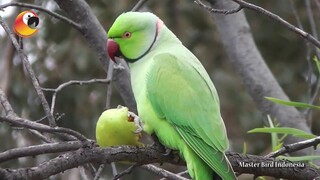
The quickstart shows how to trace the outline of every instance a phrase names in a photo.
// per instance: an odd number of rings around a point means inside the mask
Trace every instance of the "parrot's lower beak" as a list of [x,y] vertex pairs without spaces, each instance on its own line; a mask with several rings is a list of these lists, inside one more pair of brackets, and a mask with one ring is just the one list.
[[110,58],[113,62],[118,63],[115,61],[115,57],[119,57],[121,55],[120,51],[119,46],[114,40],[110,39],[108,39],[106,44],[107,48],[107,52]]

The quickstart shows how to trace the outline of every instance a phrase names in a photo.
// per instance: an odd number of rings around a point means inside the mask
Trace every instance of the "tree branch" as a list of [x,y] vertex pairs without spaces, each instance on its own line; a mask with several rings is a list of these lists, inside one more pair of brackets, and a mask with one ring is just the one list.
[[237,3],[243,8],[249,9],[260,13],[274,20],[282,25],[288,29],[296,33],[303,38],[307,40],[313,44],[317,47],[320,48],[320,42],[314,37],[310,34],[302,30],[291,24],[277,15],[271,12],[266,10],[261,7],[255,5],[242,0],[232,0]]
[[201,0],[194,0],[195,3],[201,7],[205,8],[205,9],[211,13],[218,13],[227,15],[229,14],[233,14],[238,12],[243,9],[242,8],[241,6],[236,7],[238,8],[228,10],[220,9],[216,9],[204,4]]
[[[70,0],[55,0],[59,7],[66,12],[70,19],[81,25],[81,29],[79,30],[88,42],[90,46],[96,53],[104,68],[105,72],[108,72],[108,67],[109,61],[106,53],[105,46],[107,39],[107,34],[91,10],[88,4],[83,0],[76,0],[78,1]],[[124,101],[127,107],[132,111],[136,113],[137,112],[136,108],[136,104],[131,87],[129,70],[125,62],[121,61],[121,63],[125,68],[114,69],[113,78],[115,87]]]
[[85,81],[72,80],[59,85],[58,87],[54,89],[48,88],[42,88],[42,90],[46,91],[50,91],[54,92],[52,96],[51,108],[50,112],[53,114],[54,113],[56,98],[58,92],[67,87],[71,85],[77,84],[78,85],[87,85],[95,83],[110,83],[111,81],[111,79],[107,79],[109,78],[105,79],[93,79]]
[[159,176],[162,177],[173,180],[188,180],[188,179],[181,176],[173,173],[166,170],[150,164],[145,165],[141,166],[142,168]]
[[137,11],[149,0],[139,0],[137,4],[133,7],[131,11]]
[[0,10],[10,6],[14,6],[28,8],[36,9],[46,13],[49,15],[50,15],[55,18],[59,19],[65,22],[70,25],[79,30],[81,29],[80,25],[69,19],[59,14],[48,10],[40,6],[35,5],[31,4],[24,3],[18,2],[11,2],[9,3],[5,3],[7,4],[0,5]]
[[37,78],[26,55],[21,48],[14,35],[10,29],[7,25],[3,20],[1,16],[0,17],[0,25],[3,27],[7,34],[9,38],[13,44],[27,71],[29,76],[30,77],[34,88],[41,102],[43,108],[47,116],[49,123],[50,126],[52,127],[56,126],[56,123],[54,118],[50,111],[50,108],[48,103],[44,95]]
[[83,135],[78,132],[71,129],[60,127],[52,127],[42,124],[38,123],[25,119],[15,116],[5,116],[7,117],[0,116],[0,122],[5,122],[15,126],[28,128],[31,129],[37,130],[41,132],[56,133],[65,133],[73,136],[82,141],[87,141],[88,139]]
[[79,141],[68,141],[70,142],[56,143],[51,143],[38,145],[25,147],[19,148],[10,149],[4,152],[0,152],[0,164],[6,161],[22,157],[32,156],[41,155],[39,154],[57,153],[62,152],[71,151],[79,149],[82,145],[83,144]]
[[[42,179],[47,178],[50,176],[87,163],[99,163],[101,164],[122,161],[139,162],[140,164],[157,163],[163,163],[165,162],[180,165],[184,165],[184,162],[176,162],[174,155],[168,156],[164,155],[163,152],[156,147],[152,146],[141,148],[130,146],[121,146],[119,147],[104,148],[94,147],[88,147],[79,149],[75,151],[64,154],[43,163],[36,167],[13,169],[0,169],[0,179],[17,179],[21,178],[34,179]],[[226,155],[230,161],[235,171],[241,173],[248,173],[260,176],[271,176],[279,178],[294,179],[312,179],[320,175],[320,171],[304,163],[304,167],[294,167],[281,168],[277,167],[275,168],[247,167],[241,166],[241,163],[248,164],[253,163],[260,164],[268,162],[273,162],[279,164],[283,164],[285,163],[290,164],[291,162],[284,160],[277,160],[277,159],[261,157],[252,155],[244,155],[237,153],[228,152]]]
[[[231,64],[239,74],[244,85],[260,110],[264,113],[276,118],[282,127],[291,127],[299,129],[309,133],[311,132],[302,114],[295,108],[275,104],[265,99],[266,96],[280,98],[278,99],[289,100],[288,96],[286,95],[268,67],[260,53],[254,41],[250,28],[243,11],[239,11],[238,13],[230,15],[212,14],[217,29],[220,35],[221,40],[225,48],[226,53]],[[218,0],[214,0],[213,7],[217,9],[231,9],[240,5],[232,1]],[[301,141],[303,139],[290,136],[288,136],[285,141],[289,144]],[[296,156],[300,156],[310,154],[310,149],[303,149],[305,150],[298,151],[294,153]]]
[[312,139],[311,139],[295,143],[287,145],[283,145],[283,147],[278,150],[274,152],[270,153],[268,155],[264,156],[268,158],[272,157],[274,158],[287,153],[296,152],[296,151],[310,147],[314,147],[315,150],[319,143],[320,145],[320,136]]
[[13,109],[9,102],[8,101],[8,100],[5,94],[1,88],[0,89],[0,102],[2,105],[5,111],[5,112],[7,115],[16,116],[16,114]]

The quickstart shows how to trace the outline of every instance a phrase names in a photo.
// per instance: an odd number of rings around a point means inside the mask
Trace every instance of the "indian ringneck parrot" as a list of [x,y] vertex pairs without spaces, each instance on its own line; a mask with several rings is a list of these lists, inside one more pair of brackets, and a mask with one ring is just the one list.
[[137,103],[138,113],[144,125],[143,126],[144,131],[149,134],[155,134],[161,143],[168,148],[179,151],[186,162],[189,174],[193,179],[200,180],[206,180],[213,179],[216,172],[222,179],[228,180],[237,179],[229,162],[224,153],[228,147],[228,141],[224,124],[220,112],[219,99],[215,88],[208,74],[200,62],[181,42],[164,24],[162,20],[152,13],[146,12],[128,12],[120,15],[108,31],[107,52],[110,58],[115,62],[115,57],[122,57],[128,62],[131,75],[131,83],[135,99]]
[[134,114],[128,111],[128,108],[120,106],[116,109],[109,109],[103,112],[99,118],[96,125],[96,138],[97,142],[100,147],[104,147],[124,145],[133,145],[141,147],[143,144],[139,142],[141,135],[139,129],[135,124],[134,119],[136,118]]

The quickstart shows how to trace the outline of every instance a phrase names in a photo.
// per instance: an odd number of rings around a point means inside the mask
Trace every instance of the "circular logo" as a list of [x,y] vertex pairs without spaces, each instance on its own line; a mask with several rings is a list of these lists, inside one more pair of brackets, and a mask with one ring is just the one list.
[[31,37],[35,35],[38,31],[37,26],[38,28],[39,22],[39,18],[37,14],[32,11],[22,11],[16,18],[14,24],[14,32],[19,36],[23,38]]

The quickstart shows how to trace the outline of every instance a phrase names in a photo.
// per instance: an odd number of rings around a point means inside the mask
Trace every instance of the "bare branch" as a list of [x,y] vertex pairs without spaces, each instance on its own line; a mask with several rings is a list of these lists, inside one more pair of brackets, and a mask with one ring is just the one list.
[[8,116],[6,117],[0,116],[0,122],[5,122],[15,126],[28,128],[31,129],[37,130],[41,132],[56,133],[65,133],[73,136],[82,141],[87,141],[88,139],[83,135],[78,132],[71,129],[60,127],[52,127],[42,124],[38,123],[25,119],[15,116]]
[[194,0],[195,3],[201,7],[205,8],[205,9],[211,13],[218,13],[227,15],[229,14],[233,14],[239,12],[241,9],[242,11],[242,7],[240,6],[237,7],[237,8],[229,10],[220,9],[216,9],[204,4],[201,0]]
[[42,88],[42,90],[46,91],[50,91],[54,92],[52,96],[51,107],[50,113],[51,112],[53,115],[54,111],[55,105],[57,93],[63,89],[71,85],[75,85],[73,84],[80,85],[87,85],[95,83],[109,83],[112,81],[109,79],[93,79],[84,81],[72,80],[59,85],[56,89],[46,88]]
[[69,19],[68,18],[54,12],[48,10],[40,6],[35,5],[31,4],[24,3],[18,2],[12,2],[8,3],[5,4],[1,5],[0,6],[0,10],[5,8],[8,7],[13,6],[29,8],[36,9],[46,13],[51,16],[61,20],[65,22],[70,25],[79,30],[81,29],[81,26],[73,21]]
[[168,178],[166,179],[179,180],[188,180],[188,179],[181,176],[173,173],[166,170],[150,164],[141,166],[142,168],[155,174],[161,177]]
[[7,115],[9,115],[16,116],[16,115],[5,94],[1,88],[0,89],[0,102],[2,105]]
[[[108,66],[109,62],[108,57],[106,53],[105,46],[107,39],[107,34],[101,25],[96,17],[91,10],[88,4],[83,0],[76,0],[78,1],[70,0],[55,0],[59,7],[67,13],[69,18],[81,25],[81,29],[80,32],[83,36],[88,42],[89,44],[95,51],[99,58],[104,68],[105,72],[109,71],[108,70]],[[115,88],[117,89],[120,94],[126,105],[130,110],[136,113],[137,112],[136,108],[136,104],[131,87],[129,70],[125,63],[121,62],[125,68],[123,69],[115,69],[113,75],[113,79]]]
[[[95,147],[91,147],[81,148],[75,151],[67,153],[45,162],[36,167],[29,168],[9,169],[0,169],[0,179],[18,179],[22,178],[33,179],[42,179],[47,178],[50,176],[87,163],[99,163],[101,164],[122,161],[139,162],[139,164],[158,163],[162,163],[166,162],[179,165],[184,165],[184,163],[175,161],[177,155],[168,156],[164,155],[162,150],[154,146],[151,146],[140,148],[132,146],[122,146],[118,147],[103,148]],[[241,166],[240,162],[247,163],[255,163],[259,164],[267,162],[273,162],[278,164],[289,163],[288,161],[251,155],[244,155],[237,153],[228,152],[226,154],[236,172],[243,173],[248,173],[260,176],[272,176],[277,178],[296,179],[312,179],[320,175],[319,170],[306,164],[302,167],[294,167],[280,168],[276,167],[272,168],[250,167],[252,168]]]
[[110,108],[112,93],[112,80],[113,74],[114,64],[113,62],[109,62],[108,70],[107,75],[107,80],[109,80],[109,84],[108,82],[106,90],[107,90],[107,91],[106,95],[107,93],[106,97],[107,95],[106,100],[106,104],[105,108],[108,109]]
[[303,141],[287,145],[285,145],[281,148],[278,150],[274,152],[270,153],[264,157],[270,158],[271,157],[277,157],[284,154],[293,152],[310,147],[314,147],[315,150],[319,143],[320,145],[320,135],[319,137]]
[[42,106],[47,116],[49,123],[50,126],[52,127],[56,126],[56,123],[54,118],[50,111],[50,108],[48,103],[45,97],[34,72],[28,59],[26,55],[21,48],[14,35],[8,26],[3,20],[1,16],[0,17],[0,24],[4,29],[8,35],[23,63],[28,73],[29,77],[30,77],[34,88],[37,94],[40,99]]
[[0,163],[2,163],[6,161],[22,157],[32,156],[41,155],[39,154],[57,153],[62,152],[71,151],[79,149],[82,145],[83,144],[79,141],[68,141],[70,142],[44,144],[19,148],[10,149],[4,152],[0,153]]
[[99,180],[100,176],[100,175],[102,172],[105,166],[105,164],[101,164],[98,169],[93,180]]
[[139,9],[149,0],[139,0],[137,4],[133,7],[131,11],[139,11]]
[[242,8],[246,8],[260,13],[274,20],[290,30],[296,33],[303,38],[307,40],[313,44],[317,47],[320,48],[320,43],[315,37],[308,33],[300,29],[286,21],[279,16],[266,10],[261,7],[255,5],[242,0],[232,0],[235,2],[239,4]]

